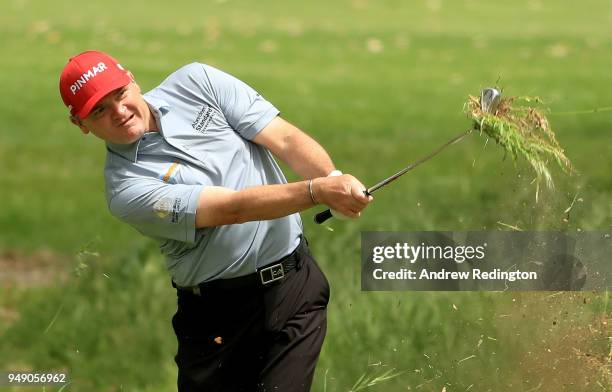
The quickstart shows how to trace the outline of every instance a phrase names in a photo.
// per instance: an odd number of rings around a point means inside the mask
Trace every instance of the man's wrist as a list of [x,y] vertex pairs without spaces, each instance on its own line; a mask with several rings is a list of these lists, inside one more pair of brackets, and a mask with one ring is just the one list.
[[313,204],[314,205],[320,204],[319,203],[314,194],[313,187],[313,179],[310,179],[308,182],[308,189],[311,200]]

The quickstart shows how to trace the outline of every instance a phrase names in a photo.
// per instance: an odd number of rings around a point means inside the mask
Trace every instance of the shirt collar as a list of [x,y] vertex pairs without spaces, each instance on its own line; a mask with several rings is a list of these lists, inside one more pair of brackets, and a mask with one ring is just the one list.
[[[164,137],[161,118],[170,111],[170,105],[165,100],[153,96],[148,93],[142,96],[147,103],[156,120],[160,132]],[[138,147],[142,139],[142,138],[131,144],[119,144],[108,142],[106,144],[108,150],[117,154],[133,162],[137,160]]]

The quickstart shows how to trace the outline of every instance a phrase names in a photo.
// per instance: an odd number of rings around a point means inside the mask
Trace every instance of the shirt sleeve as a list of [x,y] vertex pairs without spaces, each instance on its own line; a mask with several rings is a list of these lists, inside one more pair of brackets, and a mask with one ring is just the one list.
[[146,236],[168,239],[191,243],[195,243],[195,218],[200,193],[204,185],[168,184],[158,180],[145,178],[140,178],[124,180],[120,187],[115,189],[109,201],[109,209],[112,214],[121,220],[128,223]]
[[279,110],[247,84],[232,76],[211,66],[201,64],[205,75],[203,82],[203,88],[213,96],[219,108],[225,117],[229,125],[243,137],[249,140],[253,138],[280,113]]

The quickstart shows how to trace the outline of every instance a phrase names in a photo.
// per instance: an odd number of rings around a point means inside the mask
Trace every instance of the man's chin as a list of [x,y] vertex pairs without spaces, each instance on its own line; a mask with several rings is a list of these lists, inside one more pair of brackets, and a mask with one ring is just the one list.
[[144,127],[135,125],[125,130],[125,136],[126,134],[125,140],[127,141],[123,144],[130,144],[135,142],[141,139],[144,134],[146,133],[146,129]]
[[137,133],[126,135],[123,137],[119,139],[114,140],[110,140],[112,143],[122,145],[127,145],[132,144],[140,140],[144,134],[144,132],[140,132],[142,133]]

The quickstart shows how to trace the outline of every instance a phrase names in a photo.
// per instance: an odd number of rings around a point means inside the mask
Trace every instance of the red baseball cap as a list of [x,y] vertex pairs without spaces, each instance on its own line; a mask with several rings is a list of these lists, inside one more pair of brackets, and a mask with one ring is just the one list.
[[124,68],[113,58],[107,54],[97,51],[86,51],[71,58],[61,73],[59,86],[61,97],[73,116],[77,116],[82,119],[88,116],[90,112],[97,102],[109,93],[130,83],[132,79]]

